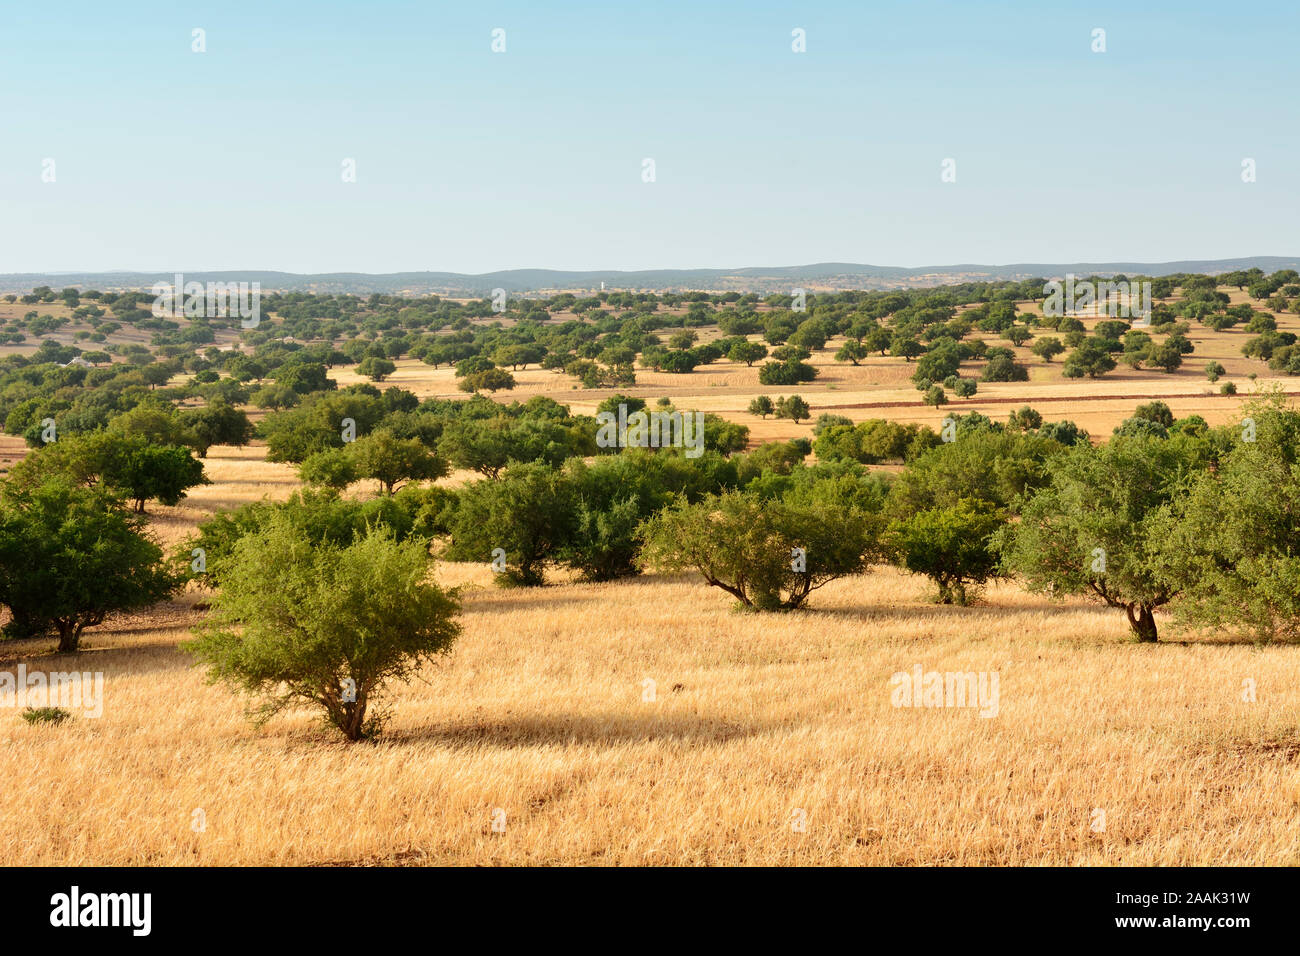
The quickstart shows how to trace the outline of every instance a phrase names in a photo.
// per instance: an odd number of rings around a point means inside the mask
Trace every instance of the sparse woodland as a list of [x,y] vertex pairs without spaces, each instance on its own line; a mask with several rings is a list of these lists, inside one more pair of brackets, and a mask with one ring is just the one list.
[[[1089,735],[1109,727],[1114,774],[1157,775],[1120,826],[1136,842],[1113,851],[1130,862],[1281,861],[1297,825],[1268,817],[1229,827],[1247,794],[1265,786],[1279,803],[1300,801],[1284,704],[1300,688],[1300,417],[1286,385],[1300,370],[1300,276],[1252,272],[1151,278],[1151,314],[1138,322],[1100,304],[1059,316],[1044,308],[1044,280],[810,295],[799,312],[785,295],[610,292],[513,297],[500,312],[487,300],[267,293],[255,328],[192,301],[190,314],[156,315],[145,293],[40,288],[0,300],[0,412],[11,462],[0,486],[0,585],[6,664],[49,658],[50,669],[106,666],[123,706],[103,719],[114,748],[132,733],[168,747],[192,738],[203,762],[173,796],[187,807],[251,752],[285,769],[236,783],[227,814],[269,814],[264,836],[228,836],[214,848],[136,834],[151,861],[240,862],[388,858],[418,844],[429,861],[1098,862],[1111,850],[1087,835],[1040,837],[1033,819],[1044,787],[1090,807]],[[883,681],[917,661],[976,663],[1004,671],[1002,731],[891,710]],[[914,717],[938,760],[955,760],[967,737],[1006,733],[967,761],[986,762],[983,788],[958,802],[948,782],[925,792],[965,837],[940,846],[878,790],[846,790],[858,777],[922,781],[928,772],[902,742]],[[273,844],[296,806],[295,787],[317,786],[349,759],[386,781],[387,801],[347,839],[324,824],[319,842]],[[764,780],[756,799],[778,828],[790,812],[773,781],[810,780],[803,804],[851,821],[852,840],[828,832],[799,846],[758,840],[753,821],[726,810],[728,772]],[[699,446],[600,441],[599,415],[669,422],[700,413]],[[550,835],[525,837],[515,858],[460,817],[491,804],[546,823]],[[75,719],[55,727],[8,727],[14,751],[46,755],[89,732]],[[1174,808],[1198,786],[1221,843],[1185,841]],[[644,770],[671,779],[709,754],[695,804],[679,784],[659,803]],[[45,842],[7,835],[23,862],[61,862],[60,823]],[[139,862],[135,846],[94,838],[96,862]],[[1245,679],[1276,695],[1250,713],[1234,711]],[[1111,381],[1125,382],[1100,417],[1083,391]],[[1150,719],[1172,730],[1160,747],[1127,733]],[[664,813],[684,823],[657,842],[646,836]],[[142,820],[168,811],[155,793],[143,798]],[[1048,744],[1075,760],[1046,772]],[[1030,726],[1026,698],[1053,702]],[[1010,799],[1013,808],[991,825],[987,807]],[[344,818],[350,796],[323,785]],[[740,839],[714,841],[708,826],[731,828]],[[397,820],[404,800],[428,821]],[[1207,665],[1229,676],[1208,692]],[[417,766],[438,780],[420,792]],[[1186,721],[1168,716],[1188,694]]]

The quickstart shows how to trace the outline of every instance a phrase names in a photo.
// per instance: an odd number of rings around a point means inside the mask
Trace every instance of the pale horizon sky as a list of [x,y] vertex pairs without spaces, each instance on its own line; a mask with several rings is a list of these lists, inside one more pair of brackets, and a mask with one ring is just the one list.
[[[272,270],[303,273],[352,272],[739,268],[833,262],[909,267],[963,263],[1166,261],[1300,255],[1300,105],[1300,7],[1280,0],[1242,6],[1157,0],[1134,12],[1119,2],[886,2],[598,4],[371,2],[196,3],[130,0],[114,5],[77,2],[0,8],[0,213],[0,272]],[[806,53],[791,50],[794,29],[806,31]],[[356,182],[341,181],[346,159],[356,160]],[[945,159],[955,160],[956,182],[941,181]],[[505,53],[491,51],[496,28],[505,29]],[[203,29],[206,52],[192,53],[194,29]],[[1105,53],[1092,52],[1097,28],[1105,29]],[[655,182],[643,182],[644,159],[655,162]],[[1254,161],[1255,182],[1241,179],[1247,159]]]

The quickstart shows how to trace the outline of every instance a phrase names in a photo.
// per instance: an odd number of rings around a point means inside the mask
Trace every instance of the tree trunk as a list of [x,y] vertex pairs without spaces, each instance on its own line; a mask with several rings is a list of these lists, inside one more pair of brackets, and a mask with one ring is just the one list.
[[60,621],[57,625],[59,636],[58,653],[73,653],[77,652],[79,645],[80,628],[73,623]]
[[752,607],[753,603],[751,599],[746,593],[743,585],[732,586],[710,575],[701,569],[701,572],[705,579],[706,583],[712,586],[717,587],[736,597],[745,607]]
[[365,702],[359,699],[349,713],[345,708],[345,724],[343,728],[345,735],[349,741],[356,742],[362,739],[366,706]]
[[1156,623],[1154,619],[1152,606],[1142,604],[1129,604],[1125,609],[1130,626],[1140,642],[1153,643],[1158,640]]

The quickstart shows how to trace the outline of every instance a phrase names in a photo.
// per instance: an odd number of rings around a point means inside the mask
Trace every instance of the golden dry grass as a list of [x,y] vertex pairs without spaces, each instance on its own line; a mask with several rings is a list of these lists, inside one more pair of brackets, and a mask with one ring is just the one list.
[[[198,618],[198,593],[92,630],[78,659],[53,655],[50,640],[0,645],[0,669],[103,670],[107,682],[103,717],[35,727],[0,709],[0,746],[13,773],[0,795],[0,846],[10,864],[1297,864],[1300,856],[1300,650],[1165,633],[1158,647],[1131,644],[1122,614],[1075,601],[1058,603],[999,584],[977,608],[929,605],[927,584],[890,569],[830,584],[807,612],[769,617],[735,613],[729,597],[688,577],[660,577],[603,585],[562,582],[541,590],[497,590],[486,567],[445,564],[437,574],[447,584],[467,584],[463,637],[448,660],[392,693],[389,732],[376,744],[347,745],[303,711],[253,729],[226,688],[208,687],[177,646]],[[213,449],[205,464],[212,480],[176,508],[151,508],[154,532],[169,546],[181,541],[203,516],[267,495],[282,500],[298,486],[292,466],[269,464],[258,446]],[[1205,388],[1199,362],[1175,376],[1145,373],[1080,384],[1057,378],[981,388],[981,399],[1018,387],[1027,402],[1054,393],[1068,400],[1038,406],[1049,419],[1069,416],[1098,434],[1128,415],[1134,402],[1104,394],[1161,394],[1170,383]],[[992,671],[1000,675],[999,714],[986,720],[965,709],[899,709],[891,705],[890,676],[918,664],[928,671]],[[709,370],[636,389],[740,417],[763,439],[807,433],[808,425],[762,423],[738,412],[760,388],[754,371],[731,370],[706,389]],[[898,359],[850,370],[819,357],[829,381],[801,389],[815,407],[916,398]],[[455,394],[452,372],[403,361],[392,382],[424,394]],[[594,393],[563,395],[570,380],[528,369],[514,398],[545,393],[595,406]],[[851,418],[891,417],[937,424],[943,413],[913,406],[848,410]],[[1236,403],[1200,398],[1170,401],[1177,414],[1229,415]],[[490,828],[497,807],[507,814],[504,834]],[[1257,701],[1241,700],[1246,679],[1256,682]],[[808,814],[805,833],[790,826],[797,809]],[[1107,814],[1104,833],[1091,829],[1098,808]],[[197,808],[207,817],[203,833],[191,829]],[[656,700],[642,700],[645,680],[655,681]],[[23,452],[11,441],[0,450],[9,461]]]
[[[748,402],[757,395],[802,394],[816,415],[829,411],[858,421],[876,417],[926,425],[938,431],[945,416],[974,410],[1003,421],[1015,407],[1031,403],[1049,420],[1069,419],[1102,440],[1141,402],[1159,398],[1167,402],[1178,417],[1198,413],[1215,426],[1235,419],[1252,392],[1274,385],[1300,396],[1300,379],[1273,374],[1262,361],[1242,357],[1240,347],[1253,336],[1240,326],[1218,333],[1194,321],[1188,337],[1196,349],[1173,374],[1151,369],[1133,370],[1122,364],[1098,380],[1073,380],[1062,377],[1063,356],[1048,364],[1031,353],[1032,340],[1019,348],[995,335],[973,332],[989,344],[1010,348],[1031,373],[1028,383],[981,383],[974,399],[954,399],[941,410],[925,406],[910,379],[914,366],[896,357],[873,355],[856,367],[833,359],[844,339],[838,336],[809,360],[820,374],[813,383],[791,387],[761,386],[757,369],[723,360],[682,375],[637,368],[637,385],[622,389],[584,389],[570,376],[533,367],[514,372],[517,388],[493,396],[507,403],[543,394],[572,407],[575,412],[591,414],[601,400],[619,392],[652,400],[666,395],[681,407],[713,412],[751,428],[751,444],[811,435],[811,423],[757,418],[747,413]],[[451,367],[433,369],[416,359],[396,360],[397,370],[381,386],[399,386],[423,398],[465,398]],[[71,315],[62,302],[37,307],[0,303],[0,322],[17,319],[34,308],[43,314]],[[351,367],[337,367],[329,374],[341,387],[367,380]],[[111,336],[110,342],[147,344],[148,334],[128,327]],[[74,322],[47,337],[65,345],[90,326]],[[1293,312],[1275,313],[1278,329],[1300,333],[1300,317]],[[1219,361],[1227,371],[1219,383],[1209,384],[1203,373],[1208,361]],[[0,346],[0,355],[33,353],[40,341],[32,338],[18,346]],[[1240,290],[1228,288],[1230,303],[1260,305]],[[219,347],[237,347],[237,333],[223,329],[218,336]],[[960,369],[964,377],[977,377],[984,363],[972,360]],[[1041,304],[1021,301],[1017,307],[1022,314],[1041,314]],[[1239,389],[1237,397],[1219,396],[1219,386],[1231,380]],[[721,335],[715,326],[696,329],[702,342]],[[1105,315],[1080,316],[1089,332]],[[0,446],[0,469],[6,465],[6,448]],[[249,409],[254,421],[265,417],[261,411]],[[1037,336],[1055,335],[1050,329],[1038,329]],[[662,314],[678,314],[685,310],[664,308]],[[557,322],[577,317],[559,313]],[[675,330],[665,329],[659,333],[664,339]]]
[[[937,431],[946,415],[977,411],[1002,421],[1019,405],[1032,404],[1049,421],[1069,419],[1101,441],[1143,401],[1164,400],[1178,418],[1197,413],[1214,426],[1235,420],[1252,394],[1274,385],[1293,395],[1300,394],[1300,380],[1271,372],[1263,362],[1241,356],[1241,346],[1253,336],[1240,326],[1220,333],[1194,322],[1188,336],[1196,349],[1173,374],[1150,368],[1134,370],[1122,364],[1098,380],[1073,380],[1062,377],[1063,356],[1047,364],[1031,352],[1032,341],[1018,347],[994,335],[972,332],[992,345],[1010,348],[1031,373],[1028,383],[980,383],[977,395],[970,399],[954,399],[941,409],[926,407],[910,378],[915,365],[893,356],[872,355],[857,366],[835,361],[834,354],[845,340],[838,336],[808,361],[819,371],[814,383],[786,387],[761,385],[758,365],[751,368],[724,360],[682,375],[637,368],[637,385],[620,389],[584,389],[570,376],[533,367],[513,372],[518,387],[494,396],[499,402],[522,401],[539,394],[571,406],[576,413],[592,414],[603,399],[621,393],[652,400],[666,395],[680,407],[712,412],[750,427],[751,444],[811,435],[811,423],[758,418],[747,413],[748,403],[757,395],[801,394],[810,403],[814,418],[825,411],[846,416],[855,421],[877,418],[927,425]],[[462,398],[452,367],[433,369],[417,360],[404,358],[384,384],[406,388],[422,398]],[[1300,333],[1300,316],[1290,312],[1275,314],[1279,329]],[[330,372],[342,387],[366,380],[348,367]],[[1208,383],[1203,371],[1209,361],[1219,361],[1227,370],[1218,383]],[[963,377],[978,377],[984,362],[971,360],[961,367]],[[1240,391],[1236,396],[1219,396],[1220,385],[1231,380]],[[1243,291],[1227,289],[1233,305],[1252,301]],[[1089,332],[1107,315],[1080,315]],[[720,336],[716,327],[697,329],[702,342]],[[1041,314],[1041,305],[1021,302],[1020,313]],[[1058,335],[1049,329],[1039,329],[1036,336]]]
[[[1128,642],[1122,615],[1078,603],[1058,604],[999,585],[983,606],[963,609],[928,605],[924,583],[887,569],[825,587],[811,612],[759,617],[733,612],[727,596],[683,576],[601,585],[562,583],[537,591],[494,589],[485,566],[443,565],[443,582],[468,585],[462,639],[449,659],[391,695],[391,722],[381,743],[349,745],[302,712],[254,730],[226,689],[206,686],[175,645],[188,634],[194,596],[93,632],[79,660],[47,656],[48,642],[8,645],[6,667],[101,670],[106,674],[104,716],[37,728],[0,713],[0,737],[12,775],[0,796],[0,843],[10,864],[1292,864],[1300,862],[1300,651],[1211,641],[1145,647]],[[1000,713],[986,720],[964,709],[898,709],[891,705],[890,676],[919,664],[926,670],[998,672]],[[1246,678],[1256,681],[1257,702],[1240,700]],[[497,807],[507,814],[504,834],[490,828]],[[1106,811],[1105,832],[1090,829],[1097,808]],[[791,827],[797,809],[807,812],[806,832]],[[196,808],[207,816],[203,833],[191,829]],[[646,679],[656,682],[655,701],[642,700]]]

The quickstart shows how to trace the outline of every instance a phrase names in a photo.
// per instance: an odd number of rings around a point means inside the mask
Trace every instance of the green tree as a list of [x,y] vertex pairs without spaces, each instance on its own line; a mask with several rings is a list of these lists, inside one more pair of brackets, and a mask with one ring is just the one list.
[[976,382],[972,379],[958,378],[953,385],[953,390],[956,395],[961,398],[968,398],[975,395],[978,387]]
[[82,488],[61,477],[26,487],[8,485],[0,496],[0,603],[11,608],[15,629],[24,637],[50,630],[58,632],[60,653],[76,652],[84,629],[101,624],[109,613],[139,609],[166,598],[180,582],[166,567],[161,549],[147,535],[143,518],[125,511],[116,497],[103,488]]
[[[338,448],[344,445],[344,422],[350,419],[356,434],[364,434],[375,428],[388,412],[383,400],[375,395],[349,390],[333,393],[320,393],[307,397],[301,405],[269,416],[260,423],[259,434],[267,440],[269,462],[301,462],[315,452],[332,447]],[[375,391],[373,386],[364,386]]]
[[30,454],[12,470],[11,477],[14,484],[29,487],[60,475],[75,483],[88,487],[102,484],[133,501],[136,513],[143,513],[146,501],[156,499],[168,507],[177,504],[189,488],[209,483],[200,461],[194,458],[190,449],[182,446],[153,444],[143,435],[104,430],[60,439]]
[[928,405],[938,407],[948,403],[948,399],[944,389],[941,385],[934,384],[927,389],[923,396],[923,402]]
[[516,381],[511,373],[499,368],[488,368],[468,374],[462,380],[459,387],[464,391],[471,392],[487,391],[494,392],[504,389],[513,389],[516,385]]
[[978,499],[961,498],[954,505],[938,507],[917,512],[891,523],[885,536],[885,546],[896,561],[910,572],[929,576],[938,587],[938,603],[966,605],[986,581],[997,574],[999,556],[991,541],[993,534],[1006,523],[1005,515],[993,504]]
[[500,417],[495,419],[457,421],[449,423],[438,443],[439,454],[457,467],[473,470],[495,479],[510,462],[543,462],[558,466],[571,456],[596,454],[594,430],[589,429],[579,422],[569,423],[551,420],[527,419],[516,420]]
[[262,529],[238,540],[220,590],[212,598],[214,614],[183,647],[208,669],[208,682],[223,682],[253,698],[250,713],[259,723],[292,706],[310,705],[323,709],[327,720],[351,742],[377,734],[384,718],[370,710],[388,682],[409,680],[425,665],[448,651],[460,632],[458,595],[429,582],[430,559],[422,541],[397,542],[389,528],[373,526],[347,546],[317,542],[281,514]]
[[743,607],[758,610],[788,610],[803,607],[811,592],[840,577],[864,572],[877,554],[878,524],[872,514],[838,501],[825,500],[791,503],[782,500],[768,501],[730,490],[694,503],[679,501],[648,520],[640,529],[644,545],[639,561],[643,567],[668,571],[697,570],[708,584],[732,594]]
[[903,357],[909,362],[914,358],[924,353],[925,349],[923,345],[913,337],[900,334],[896,334],[891,339],[889,347],[890,354]]
[[189,448],[173,445],[152,445],[141,439],[123,442],[113,450],[108,465],[103,473],[104,482],[111,487],[121,489],[134,504],[136,513],[144,513],[146,501],[154,499],[167,506],[177,505],[189,488],[211,483],[205,476],[202,463],[193,457]]
[[893,341],[893,334],[888,328],[877,326],[868,331],[862,342],[873,352],[879,352],[882,357],[886,355],[890,348]]
[[1023,431],[1033,431],[1043,426],[1043,418],[1041,414],[1030,406],[1022,406],[1021,408],[1012,412],[1008,420],[1008,428]]
[[1028,369],[1011,358],[1005,355],[995,355],[987,363],[981,375],[981,381],[990,382],[1028,381]]
[[[537,346],[522,344],[514,344],[502,347],[494,353],[493,358],[498,366],[509,366],[515,370],[526,368],[528,364],[539,364],[544,356],[544,350]],[[628,357],[625,351],[609,356],[609,364],[628,364],[632,361],[632,357]]]
[[1016,347],[1023,346],[1029,339],[1033,338],[1032,334],[1026,326],[1015,325],[1006,330],[1005,335]]
[[284,365],[277,371],[275,379],[277,384],[291,388],[301,396],[313,392],[334,390],[337,384],[328,377],[324,364],[301,361],[296,361]]
[[1157,423],[1163,426],[1167,429],[1173,426],[1175,420],[1171,408],[1163,401],[1156,400],[1151,402],[1138,405],[1135,410],[1133,417]]
[[621,405],[625,408],[627,416],[648,408],[645,400],[641,398],[619,394],[615,394],[601,401],[597,406],[597,413],[607,412],[617,415]]
[[795,395],[788,397],[778,397],[774,409],[776,417],[792,419],[796,424],[800,421],[811,417],[811,410],[808,404],[801,396]]
[[767,347],[760,342],[741,341],[732,346],[728,353],[728,358],[735,362],[744,362],[747,366],[752,367],[754,363],[766,357],[768,353]]
[[804,362],[794,359],[781,362],[773,361],[766,362],[760,369],[759,378],[761,384],[786,386],[799,384],[811,381],[816,377],[817,372],[814,367]]
[[141,438],[152,444],[197,445],[196,437],[186,417],[175,408],[151,399],[123,413],[112,417],[107,427],[112,434]]
[[616,455],[599,458],[590,467],[580,459],[570,460],[565,467],[565,479],[569,484],[574,505],[574,522],[567,540],[557,553],[557,561],[579,572],[586,581],[605,581],[639,573],[635,560],[639,548],[638,525],[666,505],[675,494],[689,500],[698,500],[703,494],[717,491],[735,481],[736,468],[714,452],[697,459],[685,459],[682,455],[630,449]]
[[1177,582],[1163,570],[1159,556],[1164,540],[1162,511],[1182,493],[1189,478],[1205,465],[1206,448],[1201,441],[1163,439],[1147,435],[1119,436],[1096,448],[1082,442],[1050,461],[1050,484],[1037,490],[1023,507],[1021,520],[998,533],[1005,569],[1021,576],[1030,588],[1092,596],[1124,612],[1138,641],[1151,642],[1158,640],[1154,610],[1167,605],[1177,592]]
[[251,400],[253,405],[261,409],[277,410],[295,407],[301,400],[301,394],[288,385],[275,384],[264,386],[253,393]]
[[1174,608],[1184,623],[1244,632],[1258,640],[1300,641],[1300,512],[1295,505],[1300,499],[1300,414],[1279,404],[1255,403],[1249,408],[1247,418],[1219,433],[1230,446],[1216,468],[1197,474],[1186,497],[1175,500],[1160,531],[1160,567],[1181,594]]
[[960,365],[961,353],[957,344],[949,338],[940,340],[926,353],[917,360],[912,380],[919,387],[930,388],[926,383],[942,382],[946,378],[957,373]]
[[775,409],[774,404],[769,396],[758,396],[749,403],[748,410],[750,414],[757,415],[765,419],[769,415],[774,413]]
[[358,477],[376,480],[384,494],[392,495],[397,485],[405,481],[420,481],[437,479],[449,473],[447,463],[434,454],[419,439],[399,439],[390,428],[380,428],[352,443],[349,450],[353,459]]
[[849,339],[835,354],[835,359],[842,362],[847,361],[857,367],[862,360],[868,357],[870,353],[870,349],[867,344],[855,339]]
[[1003,510],[1013,511],[1021,495],[1047,482],[1048,461],[1062,450],[1059,444],[1038,434],[1021,432],[1006,432],[986,418],[972,414],[955,419],[956,440],[935,445],[913,460],[893,484],[890,497],[892,517],[902,518],[912,513],[939,507],[955,507],[963,498],[989,501]]
[[750,432],[748,427],[728,420],[711,413],[705,413],[703,420],[703,445],[706,450],[717,452],[722,455],[728,455],[744,450],[748,445]]
[[1077,378],[1087,376],[1096,378],[1114,369],[1118,363],[1098,340],[1085,340],[1068,356],[1063,373],[1066,377]]
[[545,568],[571,540],[574,532],[575,512],[572,487],[559,470],[548,464],[514,464],[498,479],[471,483],[461,489],[454,513],[450,520],[451,540],[444,555],[451,560],[490,563],[504,551],[505,569],[500,576],[501,583],[528,586],[539,586],[545,583]]
[[298,473],[301,480],[308,485],[343,490],[360,478],[356,461],[349,448],[327,448],[308,456],[299,466]]
[[206,458],[208,450],[214,445],[245,446],[251,440],[254,429],[246,413],[225,402],[215,401],[201,408],[188,410],[182,413],[182,421],[192,436],[192,443],[200,458]]
[[1169,373],[1176,371],[1181,365],[1183,360],[1181,351],[1176,345],[1167,341],[1149,348],[1145,360]]
[[358,374],[368,377],[375,382],[380,382],[397,370],[395,363],[388,359],[369,355],[358,364],[356,370]]

